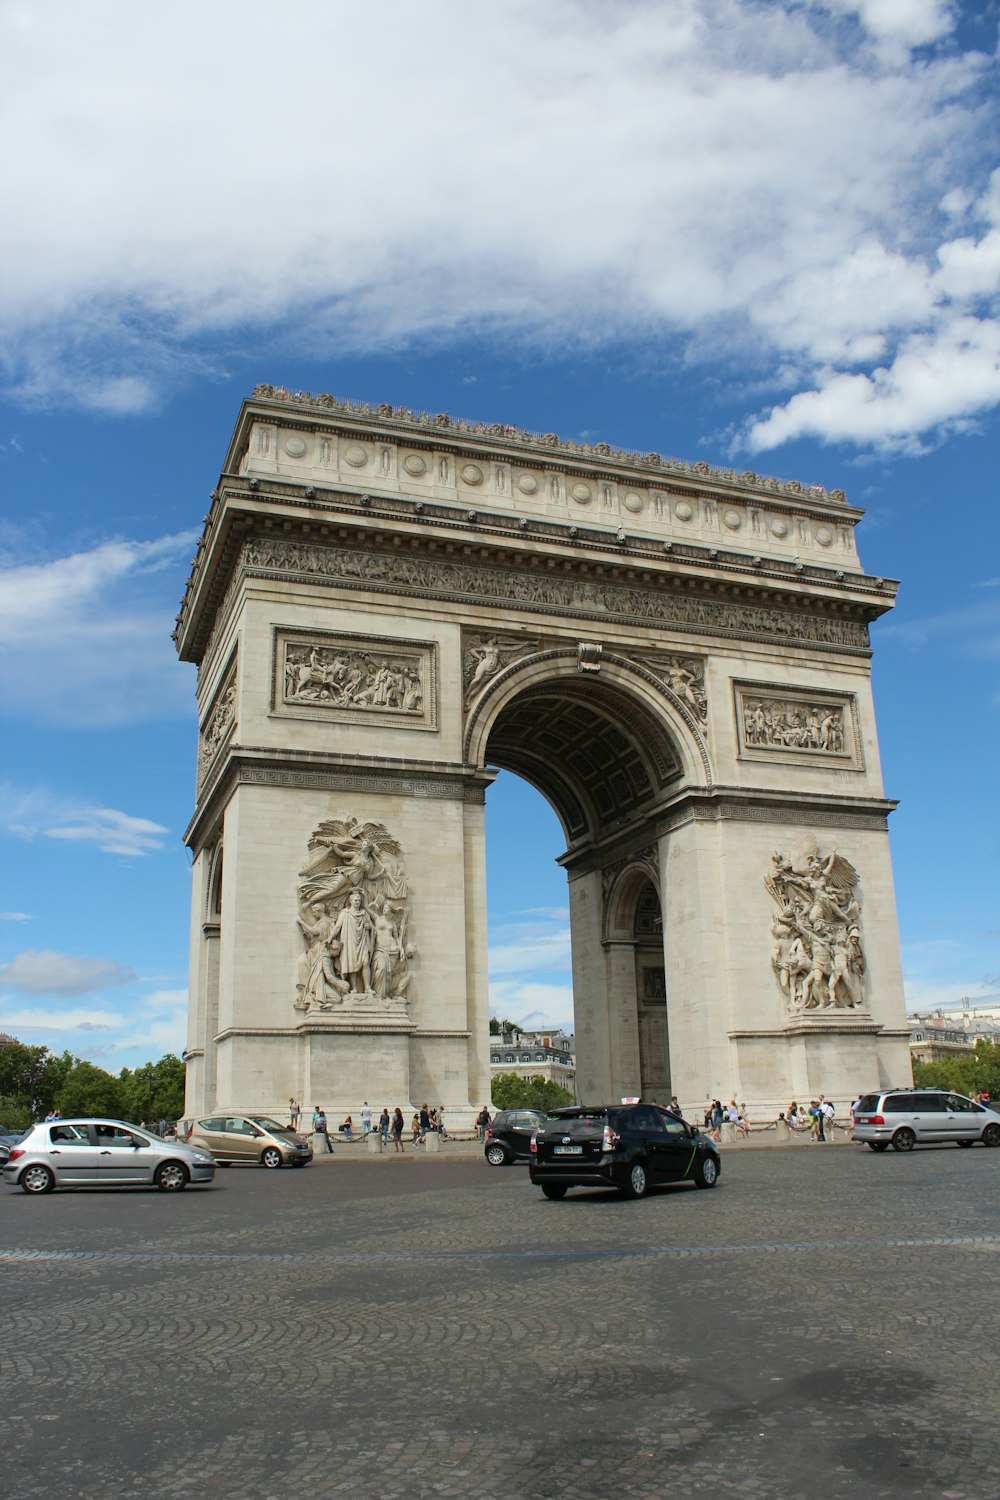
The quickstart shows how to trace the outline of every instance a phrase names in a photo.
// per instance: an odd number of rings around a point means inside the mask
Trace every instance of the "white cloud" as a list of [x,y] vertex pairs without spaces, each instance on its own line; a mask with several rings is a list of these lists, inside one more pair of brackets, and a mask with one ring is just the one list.
[[[30,401],[60,400],[117,412],[147,409],[211,340],[253,331],[259,342],[287,340],[321,353],[504,331],[548,345],[632,335],[669,336],[679,352],[719,347],[720,326],[741,380],[750,363],[797,374],[790,399],[752,428],[757,449],[809,432],[868,445],[898,444],[966,420],[999,399],[990,373],[993,242],[962,221],[983,188],[984,125],[976,89],[985,62],[952,47],[953,8],[941,0],[831,0],[787,8],[770,0],[641,0],[615,8],[573,0],[501,0],[489,8],[448,0],[348,8],[301,1],[294,26],[277,27],[263,0],[205,6],[179,0],[167,11],[102,0],[86,5],[9,0],[0,13],[6,139],[19,143],[0,163],[0,188],[11,227],[1,297],[10,388]],[[931,382],[954,380],[948,400],[921,388],[920,368]],[[908,49],[946,42],[914,66]]]
[[108,986],[120,986],[132,982],[136,977],[134,970],[110,960],[80,957],[49,950],[25,949],[0,968],[0,984],[24,994],[56,994],[68,996],[94,992]]
[[533,913],[530,920],[523,920],[498,927],[491,926],[488,961],[491,982],[504,976],[555,969],[568,971],[571,967],[571,948],[568,912],[556,910],[548,914]]
[[903,43],[908,48],[923,46],[944,37],[953,29],[953,7],[949,0],[812,0],[817,8],[839,14],[856,16],[861,23],[876,39]]
[[28,1007],[15,1010],[6,1010],[0,1002],[0,1029],[21,1039],[24,1034],[51,1033],[56,1046],[55,1038],[67,1033],[89,1034],[110,1032],[120,1025],[121,1017],[114,1013],[93,1009],[76,1008],[70,1010],[36,1007]]
[[0,829],[21,838],[31,839],[39,836],[95,844],[102,852],[133,857],[145,855],[163,847],[162,836],[169,830],[155,822],[116,810],[73,801],[41,789],[23,789],[8,783],[0,783]]
[[[183,567],[196,535],[186,532],[146,542],[111,541],[87,551],[35,563],[9,555],[0,559],[0,698],[10,711],[46,722],[84,727],[193,715],[194,687],[191,670],[177,660],[170,637]],[[58,664],[57,674],[24,671],[25,653]]]
[[18,912],[0,912],[0,921],[24,922],[32,920],[30,914]]
[[509,1019],[524,1027],[535,1028],[547,1026],[560,1026],[573,1033],[573,993],[571,985],[546,984],[535,982],[490,982],[490,1009],[492,1014],[499,1018]]

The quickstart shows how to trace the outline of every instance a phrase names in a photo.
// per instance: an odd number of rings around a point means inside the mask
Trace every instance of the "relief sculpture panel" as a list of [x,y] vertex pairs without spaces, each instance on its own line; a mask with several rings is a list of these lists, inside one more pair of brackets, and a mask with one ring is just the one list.
[[852,769],[863,769],[855,698],[848,694],[820,695],[813,691],[771,687],[766,684],[734,683],[737,734],[741,757],[748,759],[801,758],[845,763]]
[[237,697],[236,669],[234,660],[209,710],[199,736],[197,776],[198,789],[202,787],[221,748],[229,738],[236,721]]
[[539,644],[533,640],[496,634],[473,634],[463,637],[463,682],[464,704],[467,708],[483,689],[510,663],[537,650]]
[[419,728],[436,728],[437,647],[431,642],[403,642],[383,637],[339,636],[298,633],[281,629],[276,631],[273,706],[277,712],[298,717],[349,719]]
[[304,946],[295,973],[295,1009],[308,1014],[363,1010],[386,1016],[406,1015],[415,949],[409,939],[409,896],[400,847],[381,824],[352,819],[324,821],[309,840],[308,855],[299,875],[297,920]]
[[776,851],[772,856],[772,866],[763,883],[780,910],[770,926],[774,943],[771,964],[791,1014],[863,1009],[865,960],[862,944],[861,899],[857,870],[838,852],[824,853],[810,834],[787,856]]

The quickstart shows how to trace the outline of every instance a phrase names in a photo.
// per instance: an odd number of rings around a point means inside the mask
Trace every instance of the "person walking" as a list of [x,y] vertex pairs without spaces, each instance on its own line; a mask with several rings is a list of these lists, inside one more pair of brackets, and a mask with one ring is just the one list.
[[436,1127],[442,1140],[448,1139],[444,1121],[444,1111],[443,1106],[438,1106],[436,1118]]
[[372,1127],[372,1110],[366,1099],[363,1104],[361,1112],[362,1130],[362,1136],[364,1140],[370,1135]]
[[328,1131],[327,1117],[324,1110],[318,1104],[314,1107],[313,1122],[313,1131],[325,1140],[327,1153],[334,1154]]
[[480,1140],[485,1140],[487,1131],[491,1122],[491,1118],[488,1107],[484,1104],[476,1120],[478,1136]]
[[391,1131],[394,1144],[394,1151],[398,1153],[405,1154],[405,1149],[402,1144],[402,1137],[404,1125],[404,1121],[401,1108],[397,1105],[394,1111],[391,1124]]
[[420,1107],[419,1116],[420,1137],[421,1143],[426,1143],[426,1136],[434,1127],[427,1104],[425,1103]]

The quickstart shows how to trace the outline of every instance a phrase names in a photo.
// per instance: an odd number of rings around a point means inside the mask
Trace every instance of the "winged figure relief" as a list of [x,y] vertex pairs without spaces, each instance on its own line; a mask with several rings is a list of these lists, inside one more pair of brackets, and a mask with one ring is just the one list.
[[464,705],[468,706],[481,688],[513,659],[534,649],[536,643],[517,638],[493,634],[486,636],[471,636],[466,643],[463,660]]
[[861,940],[861,902],[858,873],[852,864],[835,850],[824,854],[813,835],[809,835],[788,855],[775,851],[763,883],[780,910],[772,925],[772,967],[791,1011],[857,1009],[864,1005],[863,980],[866,965]]

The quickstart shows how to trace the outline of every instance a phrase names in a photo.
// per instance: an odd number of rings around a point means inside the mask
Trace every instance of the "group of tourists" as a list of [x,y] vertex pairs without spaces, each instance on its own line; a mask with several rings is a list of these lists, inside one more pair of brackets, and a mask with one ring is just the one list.
[[784,1114],[779,1115],[779,1120],[783,1119],[791,1131],[798,1133],[808,1131],[810,1142],[825,1142],[832,1127],[835,1115],[835,1106],[821,1093],[818,1098],[811,1101],[808,1108],[800,1108],[796,1100],[792,1100]]
[[[750,1136],[750,1125],[746,1102],[737,1104],[734,1098],[727,1105],[723,1105],[719,1099],[713,1099],[705,1109],[703,1121],[704,1128],[716,1142],[720,1141],[723,1124],[731,1124],[736,1134],[746,1138]],[[675,1109],[675,1101],[671,1101],[671,1109]]]
[[[403,1153],[404,1115],[399,1105],[391,1112],[384,1105],[377,1120],[369,1103],[365,1099],[360,1112],[360,1139],[367,1139],[375,1130],[381,1137],[384,1148],[391,1138],[396,1152]],[[411,1143],[414,1147],[425,1143],[428,1134],[434,1134],[443,1139],[447,1138],[443,1107],[429,1108],[425,1102],[413,1115],[411,1123]],[[324,1109],[316,1104],[311,1119],[312,1133],[323,1138],[328,1153],[333,1153],[328,1120]],[[353,1116],[349,1113],[338,1127],[338,1132],[348,1141],[356,1138]],[[288,1103],[290,1125],[293,1130],[298,1130],[302,1109],[295,1099],[290,1097]]]

